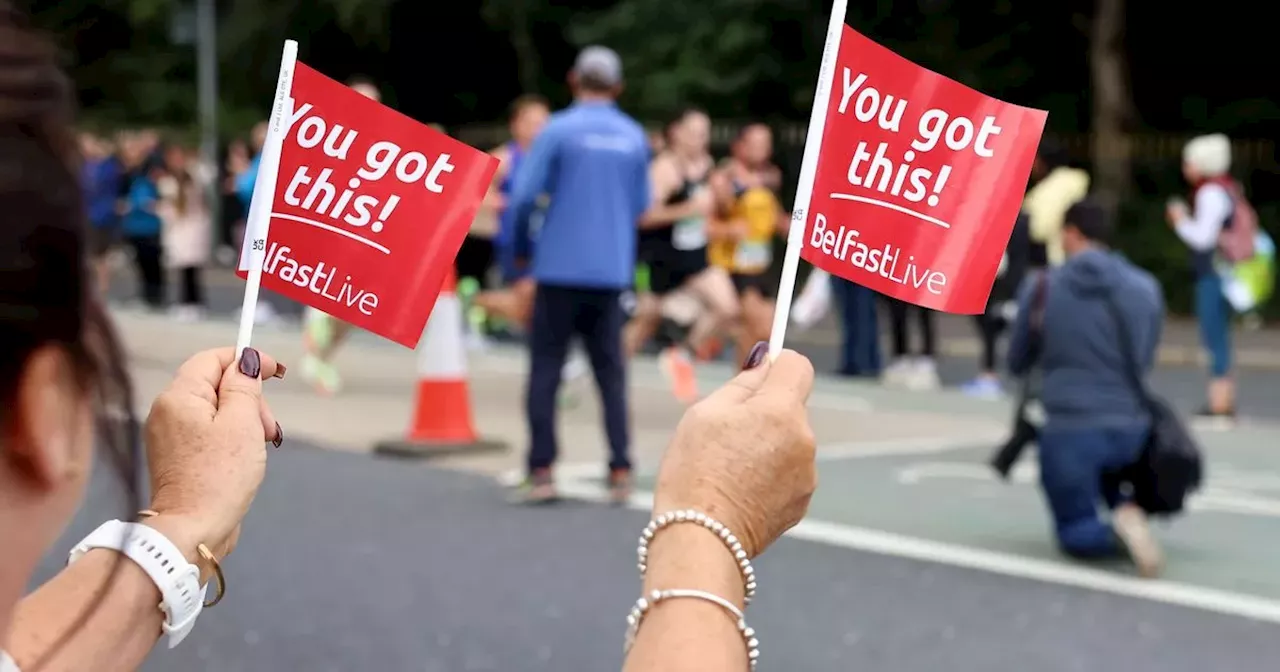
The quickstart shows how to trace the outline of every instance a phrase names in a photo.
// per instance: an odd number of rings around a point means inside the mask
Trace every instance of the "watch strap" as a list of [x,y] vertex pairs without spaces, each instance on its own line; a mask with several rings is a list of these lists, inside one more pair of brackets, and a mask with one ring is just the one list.
[[163,597],[159,607],[166,614],[162,627],[168,638],[168,648],[174,648],[189,634],[203,608],[206,588],[199,583],[199,571],[163,533],[147,525],[113,520],[105,523],[91,533],[72,549],[67,564],[75,562],[92,548],[103,548],[118,551],[140,566],[156,585]]

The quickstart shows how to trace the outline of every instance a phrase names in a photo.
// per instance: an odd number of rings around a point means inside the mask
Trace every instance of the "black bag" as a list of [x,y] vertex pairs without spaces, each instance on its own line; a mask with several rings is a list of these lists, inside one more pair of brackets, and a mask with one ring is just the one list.
[[1184,509],[1187,496],[1199,488],[1205,475],[1201,448],[1176,411],[1165,399],[1151,392],[1139,367],[1133,339],[1122,311],[1109,294],[1106,301],[1110,314],[1118,327],[1118,333],[1122,341],[1121,351],[1127,377],[1152,419],[1151,431],[1137,461],[1120,475],[1133,486],[1134,502],[1150,515],[1167,516],[1179,513]]
[[[1043,411],[1038,409],[1041,377],[1038,365],[1033,367],[1022,377],[1019,401],[1015,409],[1012,432],[1009,439],[997,449],[988,462],[1000,477],[1007,480],[1012,469],[1027,446],[1038,439],[1039,428],[1043,421]],[[1028,315],[1029,332],[1027,346],[1033,360],[1038,360],[1043,341],[1043,320],[1047,295],[1048,271],[1044,271],[1037,277]]]

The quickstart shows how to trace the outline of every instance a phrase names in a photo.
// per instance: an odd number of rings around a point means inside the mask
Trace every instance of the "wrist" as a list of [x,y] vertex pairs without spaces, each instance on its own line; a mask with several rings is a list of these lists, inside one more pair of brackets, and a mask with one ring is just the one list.
[[163,534],[182,554],[187,561],[197,567],[200,573],[200,585],[206,585],[213,576],[213,568],[202,559],[197,548],[202,543],[213,548],[219,548],[211,543],[205,535],[204,527],[193,519],[175,514],[158,514],[142,518],[139,522]]
[[644,585],[644,592],[674,588],[688,588],[706,591],[722,597],[741,609],[745,608],[745,594],[741,568],[722,540],[709,530],[695,524],[676,524],[663,529],[650,541]]

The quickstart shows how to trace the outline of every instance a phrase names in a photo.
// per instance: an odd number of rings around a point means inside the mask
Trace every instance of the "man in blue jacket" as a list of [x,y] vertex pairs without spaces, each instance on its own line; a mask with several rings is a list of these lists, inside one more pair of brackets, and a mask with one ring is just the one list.
[[633,288],[637,222],[649,204],[648,139],[641,125],[620,110],[615,102],[623,87],[622,68],[617,53],[597,45],[581,51],[568,78],[576,100],[572,106],[553,115],[531,147],[517,176],[509,203],[518,232],[517,241],[526,240],[530,218],[543,194],[550,198],[532,258],[532,274],[537,286],[529,335],[531,360],[526,400],[530,432],[526,501],[543,502],[557,498],[551,470],[556,458],[555,411],[562,370],[574,335],[583,339],[602,398],[604,422],[610,447],[609,480],[613,501],[622,502],[629,496],[630,476],[628,411],[622,338],[627,302]]
[[[1009,348],[1010,369],[1021,376],[1038,365],[1042,378],[1040,398],[1046,417],[1038,437],[1041,481],[1052,515],[1060,548],[1069,555],[1090,559],[1127,554],[1144,576],[1156,576],[1162,568],[1162,554],[1140,508],[1122,494],[1120,471],[1136,462],[1150,433],[1152,419],[1133,379],[1145,380],[1155,361],[1165,313],[1163,295],[1154,277],[1105,247],[1112,228],[1102,207],[1085,200],[1067,210],[1062,236],[1066,262],[1048,272],[1047,279],[1031,278],[1020,293],[1019,308]],[[1100,516],[1100,504],[1111,510],[1110,521]]]

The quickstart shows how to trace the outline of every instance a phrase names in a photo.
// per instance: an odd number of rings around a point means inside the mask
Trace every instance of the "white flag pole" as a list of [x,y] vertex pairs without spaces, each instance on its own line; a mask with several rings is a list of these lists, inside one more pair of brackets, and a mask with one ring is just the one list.
[[236,347],[237,357],[250,345],[257,307],[266,252],[266,245],[282,148],[292,110],[291,90],[297,57],[298,42],[288,39],[285,44],[267,133],[261,153],[249,212],[247,216],[241,261],[241,269],[247,260],[247,280],[240,318]]
[[847,0],[834,0],[831,12],[807,133],[780,283],[769,345],[769,356],[771,361],[776,359],[782,351],[792,303],[800,258],[816,175],[838,55],[847,9]]

